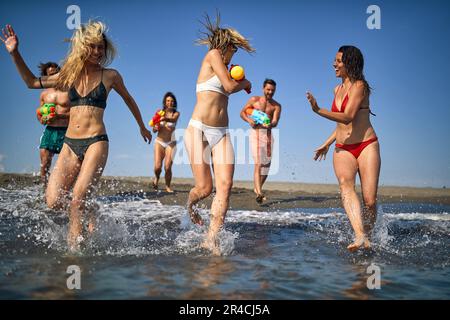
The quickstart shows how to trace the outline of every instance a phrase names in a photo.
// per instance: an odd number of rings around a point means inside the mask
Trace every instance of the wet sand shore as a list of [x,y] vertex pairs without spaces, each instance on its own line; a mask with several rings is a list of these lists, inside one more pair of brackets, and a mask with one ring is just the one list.
[[[263,186],[268,200],[261,204],[256,204],[252,181],[234,181],[230,203],[231,209],[242,210],[262,210],[266,211],[283,210],[294,208],[325,208],[341,206],[338,186],[331,184],[315,184],[280,182],[269,181]],[[166,193],[163,179],[160,180],[159,191],[154,191],[151,186],[151,177],[102,177],[98,187],[97,195],[102,196],[123,195],[135,195],[157,200],[166,205],[186,205],[188,194],[193,185],[193,179],[183,178],[173,179],[172,188],[175,193]],[[380,186],[379,191],[378,203],[424,203],[450,205],[450,189]],[[19,188],[39,184],[39,177],[25,174],[0,173],[0,187],[8,189]],[[211,203],[212,198],[211,196],[203,201],[208,207]]]

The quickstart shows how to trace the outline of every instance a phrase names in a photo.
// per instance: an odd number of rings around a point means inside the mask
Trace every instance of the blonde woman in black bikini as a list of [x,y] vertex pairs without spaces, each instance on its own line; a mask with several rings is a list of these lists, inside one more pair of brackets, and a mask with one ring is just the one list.
[[190,191],[188,201],[188,209],[191,219],[194,223],[202,225],[203,221],[194,205],[211,194],[213,186],[210,160],[208,156],[212,155],[213,170],[215,181],[216,193],[211,208],[211,220],[208,233],[202,246],[210,250],[215,254],[220,254],[217,235],[223,224],[228,207],[234,172],[234,153],[228,132],[228,96],[244,89],[251,90],[251,84],[248,80],[236,81],[232,79],[228,71],[227,67],[236,51],[241,48],[249,52],[255,51],[250,45],[248,40],[235,30],[230,28],[219,28],[220,19],[219,15],[214,25],[207,15],[205,26],[207,30],[205,38],[198,40],[198,44],[207,45],[209,49],[202,62],[197,81],[197,101],[188,127],[185,134],[185,143],[189,157],[196,185]]
[[162,163],[164,163],[166,190],[167,192],[172,193],[171,185],[172,175],[172,165],[176,150],[176,142],[174,134],[176,123],[180,115],[180,114],[177,110],[177,101],[175,95],[171,92],[167,92],[163,98],[163,110],[165,113],[163,117],[161,117],[161,122],[153,127],[153,131],[158,133],[154,145],[154,170],[155,176],[152,184],[154,189],[157,190],[160,176],[162,169]]
[[[351,46],[343,46],[338,51],[333,65],[335,69],[336,77],[342,78],[342,84],[336,87],[334,91],[335,97],[330,111],[319,107],[313,95],[308,92],[307,97],[314,112],[321,116],[333,121],[337,122],[337,128],[321,147],[316,150],[315,160],[325,158],[329,146],[336,140],[336,147],[333,158],[334,170],[339,182],[343,206],[348,216],[355,234],[355,241],[347,247],[351,252],[361,248],[370,248],[370,238],[375,224],[377,211],[376,204],[379,175],[381,165],[380,150],[378,140],[370,121],[369,97],[371,90],[363,74],[364,61],[362,53],[358,48]],[[362,208],[355,190],[355,180],[357,172],[360,176],[364,207]]]
[[[82,237],[83,221],[89,208],[85,199],[92,194],[94,187],[101,175],[106,164],[109,144],[103,117],[109,92],[113,89],[121,96],[135,118],[144,141],[150,143],[152,137],[142,120],[141,114],[137,105],[125,86],[121,76],[117,70],[103,68],[114,59],[115,50],[111,42],[106,36],[106,26],[99,22],[90,22],[75,31],[71,39],[71,47],[60,72],[51,76],[36,78],[25,63],[18,50],[18,38],[11,26],[7,25],[7,31],[2,30],[4,37],[3,41],[25,83],[30,88],[34,89],[55,87],[68,92],[71,107],[69,124],[63,146],[58,159],[49,179],[46,194],[46,199],[48,206],[54,209],[69,207],[69,227],[67,239],[69,250],[78,250]],[[73,186],[73,194],[70,203],[66,199],[66,195]],[[93,224],[89,223],[89,231],[93,232]]]

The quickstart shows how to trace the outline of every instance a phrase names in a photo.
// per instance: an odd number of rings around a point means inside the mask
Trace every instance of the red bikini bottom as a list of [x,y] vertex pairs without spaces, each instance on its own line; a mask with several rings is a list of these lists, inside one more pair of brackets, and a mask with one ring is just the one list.
[[345,150],[349,152],[357,159],[365,148],[373,142],[377,141],[378,139],[379,138],[375,137],[368,140],[359,143],[351,144],[335,144],[336,148],[339,148]]

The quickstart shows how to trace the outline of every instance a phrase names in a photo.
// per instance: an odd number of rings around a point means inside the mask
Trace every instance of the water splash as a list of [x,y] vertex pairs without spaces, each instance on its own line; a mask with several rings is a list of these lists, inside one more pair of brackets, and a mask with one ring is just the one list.
[[[200,227],[191,223],[185,207],[163,205],[158,201],[146,199],[144,194],[101,197],[94,199],[99,206],[96,219],[96,231],[86,238],[82,253],[86,256],[100,256],[104,255],[121,256],[165,255],[209,255],[199,247],[207,231],[209,212],[206,208],[200,208],[200,213],[205,220],[205,227]],[[379,256],[384,256],[387,262],[399,259],[408,263],[435,263],[450,264],[447,248],[450,243],[450,217],[448,208],[437,207],[432,210],[426,206],[422,206],[423,212],[414,207],[408,212],[409,206],[380,205],[373,236],[373,247]],[[300,230],[306,235],[303,241],[318,241],[338,248],[339,252],[345,252],[345,246],[353,239],[353,232],[344,210],[331,208],[313,209],[300,209],[271,211],[233,210],[228,211],[225,221],[225,229],[219,233],[220,250],[223,256],[252,251],[252,243],[249,239],[257,238],[258,231],[264,226],[268,230]],[[67,216],[65,212],[54,212],[46,207],[41,189],[38,185],[18,190],[4,188],[0,189],[0,255],[13,254],[17,252],[66,252]],[[236,246],[244,242],[246,246]]]

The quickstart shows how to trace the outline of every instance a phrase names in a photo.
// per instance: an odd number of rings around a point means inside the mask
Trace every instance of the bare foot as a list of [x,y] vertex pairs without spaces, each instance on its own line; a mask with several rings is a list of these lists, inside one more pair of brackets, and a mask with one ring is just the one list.
[[257,194],[256,198],[256,202],[259,204],[261,204],[264,200],[264,196],[261,194]]
[[220,246],[219,248],[217,237],[213,237],[213,239],[209,239],[209,236],[207,236],[207,237],[202,243],[200,246],[200,247],[205,249],[211,251],[212,254],[216,256],[220,256],[221,255]]
[[357,251],[357,250],[362,248],[367,250],[371,248],[371,244],[367,237],[363,236],[359,236],[361,237],[357,237],[354,242],[347,247],[347,249],[351,252]]
[[71,233],[69,233],[67,239],[67,243],[69,252],[74,253],[80,252],[80,245],[83,241],[84,239],[81,234]]
[[171,188],[166,186],[166,192],[170,193],[174,193],[174,192]]
[[194,205],[188,205],[188,212],[191,220],[194,224],[203,225],[204,223],[199,213],[197,208],[194,208]]
[[257,198],[260,197],[262,197],[262,201],[266,201],[267,199],[265,195],[261,193],[262,194],[258,194],[257,190],[255,189],[254,188],[254,192],[257,196]]
[[155,177],[152,182],[152,187],[154,191],[158,191],[158,180],[157,182]]

